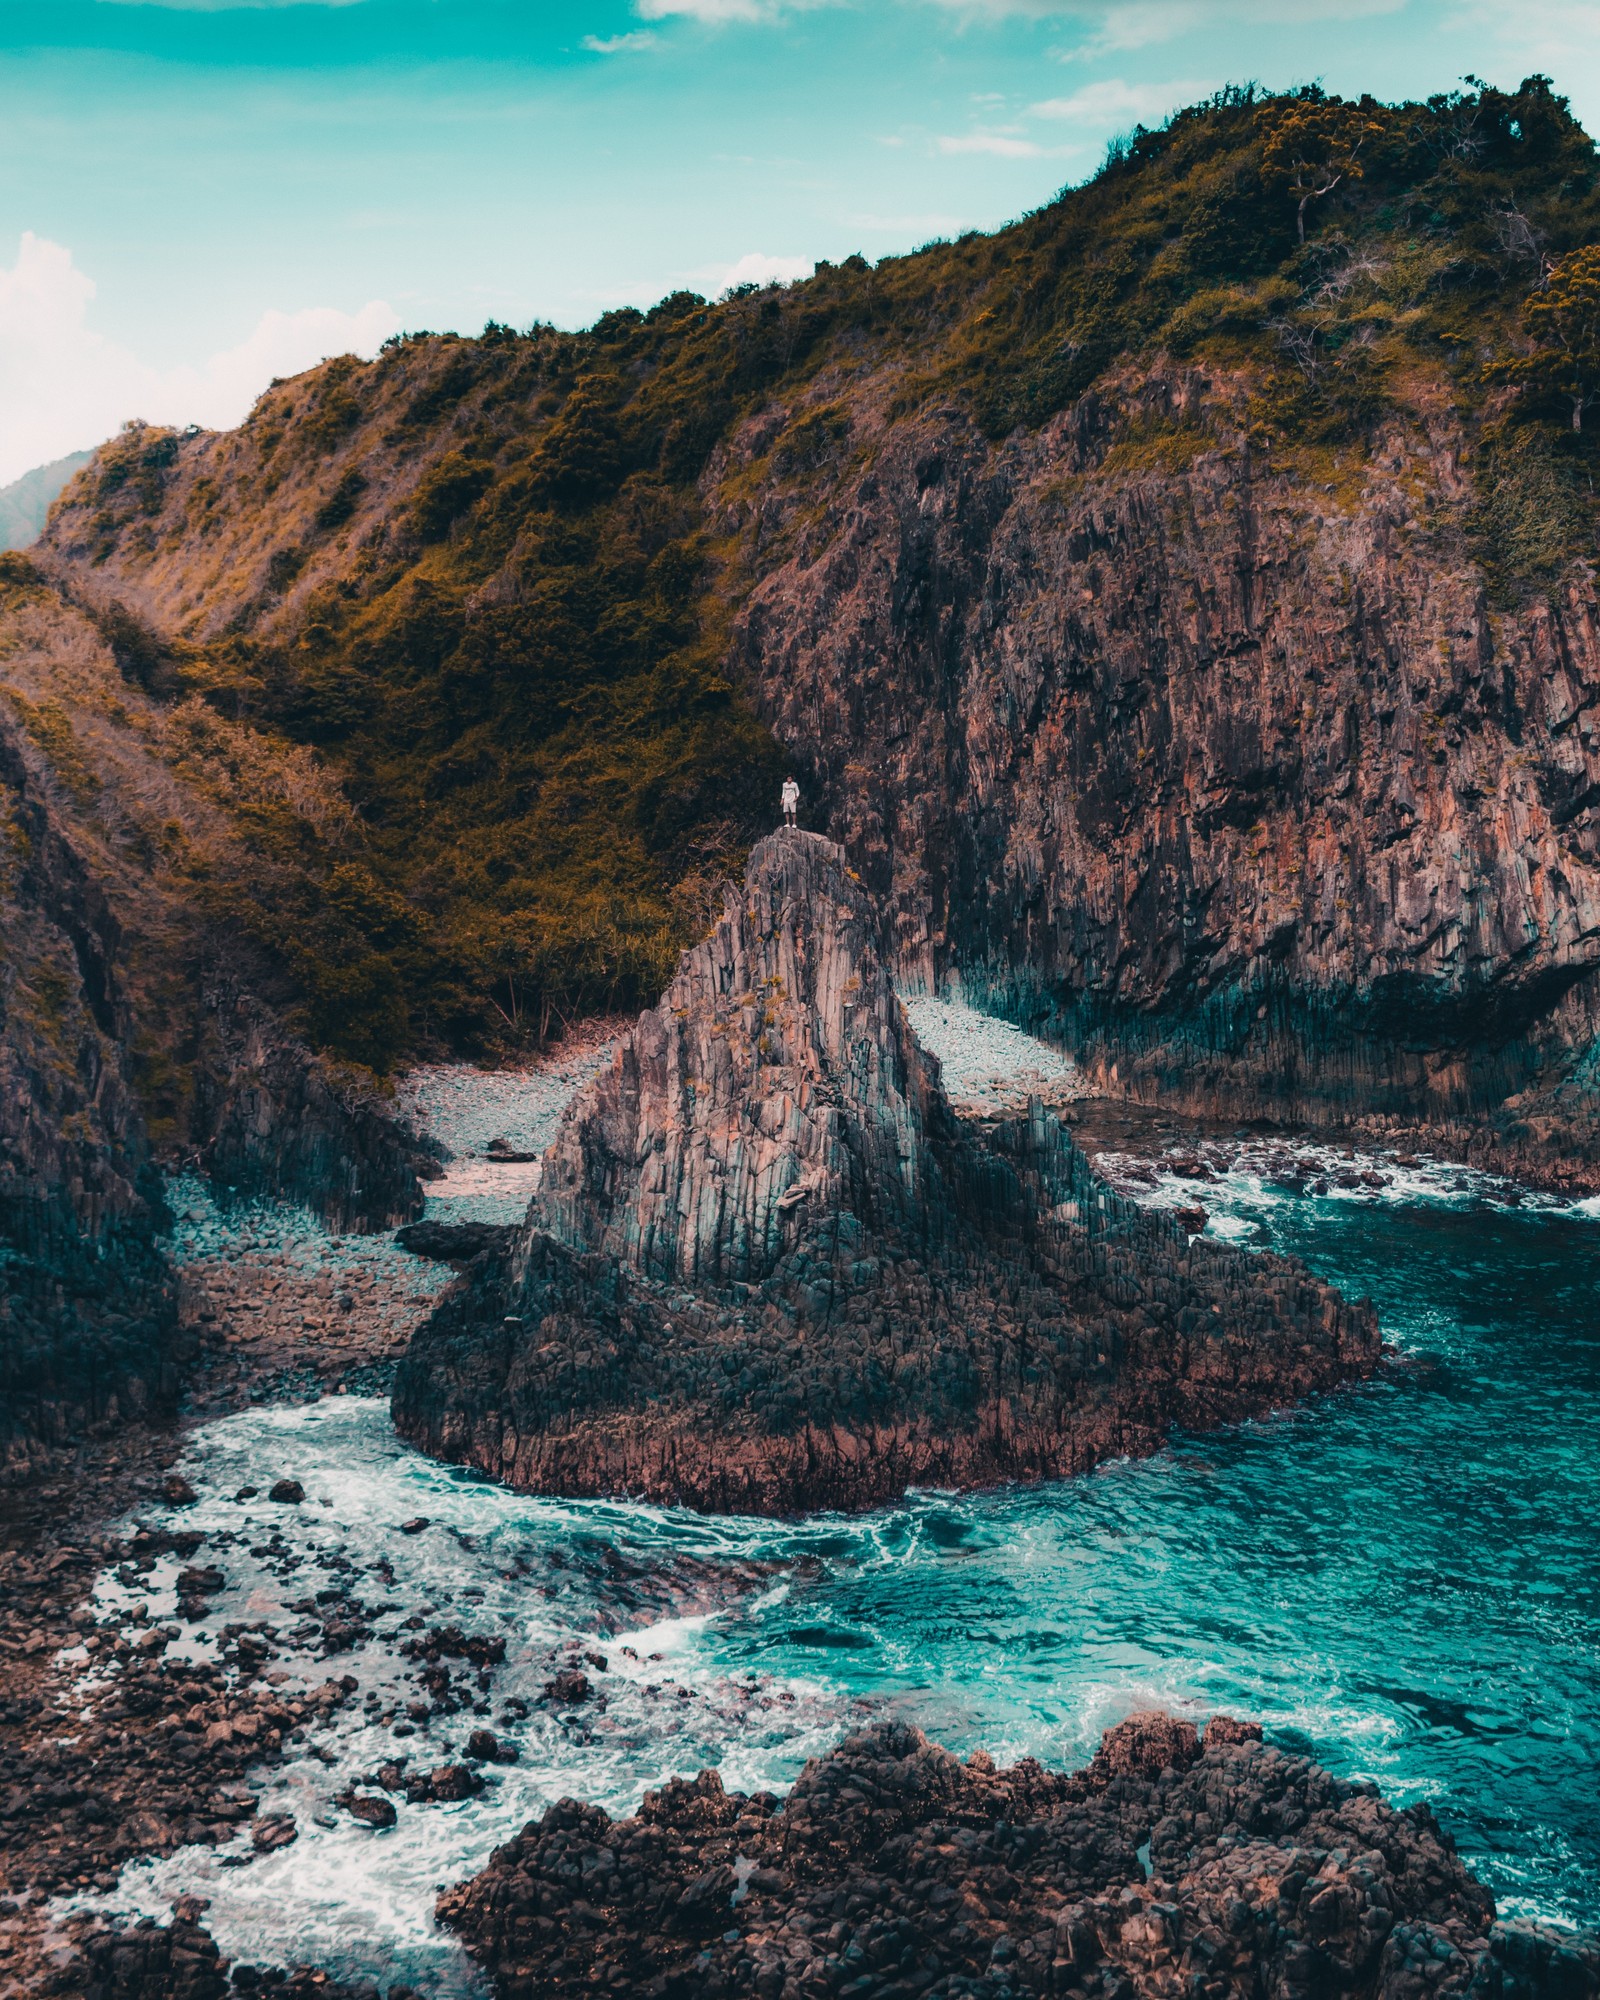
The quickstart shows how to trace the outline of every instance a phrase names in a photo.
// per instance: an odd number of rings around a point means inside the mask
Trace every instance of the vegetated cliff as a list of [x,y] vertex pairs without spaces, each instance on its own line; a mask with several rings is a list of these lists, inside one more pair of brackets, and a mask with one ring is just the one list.
[[687,954],[657,1009],[643,1014],[613,1063],[568,1108],[515,1245],[480,1257],[415,1336],[395,1380],[395,1422],[418,1445],[535,1490],[576,1495],[626,1493],[718,1511],[768,1513],[877,1504],[914,1484],[972,1485],[1077,1472],[1109,1456],[1155,1450],[1171,1426],[1215,1427],[1375,1370],[1381,1352],[1375,1322],[1289,1261],[1195,1238],[1104,1188],[1059,1123],[1041,1110],[981,1133],[954,1118],[933,1060],[918,1047],[875,945],[880,917],[828,840],[787,830],[759,842],[711,937]]
[[422,1155],[369,1082],[342,1073],[306,1048],[244,983],[253,973],[272,991],[273,965],[228,937],[228,881],[260,878],[273,864],[237,819],[271,822],[271,788],[284,818],[298,777],[315,799],[314,772],[255,755],[247,732],[202,709],[198,717],[163,710],[122,679],[100,634],[15,554],[0,558],[0,1335],[0,1450],[12,1475],[32,1471],[84,1430],[169,1406],[179,1382],[173,1281],[160,1241],[165,1220],[157,1162],[201,1165],[224,1191],[300,1198],[343,1229],[384,1228],[419,1211]]
[[889,907],[901,967],[934,983],[948,975],[1062,1038],[1107,1086],[1204,1110],[1423,1126],[1489,1161],[1590,1184],[1600,1172],[1594,1041],[1600,998],[1600,638],[1592,569],[1520,607],[1495,610],[1461,522],[1474,503],[1462,423],[1447,407],[1376,427],[1363,463],[1329,451],[1292,469],[1252,444],[1248,396],[1224,371],[1175,368],[1126,374],[1083,396],[1070,412],[996,452],[952,412],[896,427],[836,492],[796,553],[761,581],[740,618],[735,643],[760,707],[830,801],[830,824]]
[[614,1822],[601,1808],[563,1799],[496,1852],[480,1875],[440,1896],[439,1919],[458,1932],[507,2000],[618,1992],[713,2000],[733,1995],[1012,2000],[1048,1995],[1160,2000],[1182,1993],[1213,2000],[1310,1993],[1346,2000],[1407,2000],[1469,1994],[1485,2000],[1587,2000],[1600,1990],[1600,1939],[1495,1921],[1493,1899],[1465,1868],[1426,1804],[1393,1811],[1372,1786],[1338,1780],[1309,1760],[1262,1744],[1260,1727],[1217,1715],[1204,1729],[1163,1714],[1139,1714],[1108,1731],[1092,1764],[1068,1776],[1027,1761],[1001,1771],[981,1752],[964,1763],[905,1723],[879,1723],[810,1762],[786,1798],[725,1792],[714,1769],[646,1794],[636,1816]]
[[1303,1118],[1421,1127],[1515,1169],[1600,1178],[1595,1087],[1599,770],[1592,431],[1572,426],[1600,377],[1574,317],[1600,227],[1594,147],[1546,82],[1476,88],[1415,105],[1230,91],[1118,149],[1096,177],[1008,229],[707,304],[687,294],[568,333],[408,336],[367,366],[347,357],[275,389],[226,437],[134,431],[101,453],[59,504],[42,557],[101,607],[122,602],[162,632],[170,687],[327,751],[368,824],[360,882],[311,871],[319,929],[294,969],[319,1045],[382,1065],[431,1040],[468,1048],[537,1032],[571,1007],[651,998],[705,908],[708,885],[761,826],[783,756],[804,776],[810,817],[843,840],[888,910],[895,963],[910,977],[957,979],[1063,1034],[1114,1089]]
[[100,1422],[161,1407],[176,1389],[176,1299],[171,1277],[155,1239],[162,1203],[126,1061],[128,1010],[117,979],[117,924],[37,787],[9,715],[0,707],[0,1145],[0,1485],[30,1473],[52,1446]]

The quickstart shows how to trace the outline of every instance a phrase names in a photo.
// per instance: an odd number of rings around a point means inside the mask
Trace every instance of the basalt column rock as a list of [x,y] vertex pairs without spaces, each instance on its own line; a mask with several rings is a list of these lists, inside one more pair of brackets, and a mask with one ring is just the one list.
[[417,1335],[397,1377],[393,1410],[401,1431],[435,1454],[478,1465],[526,1489],[580,1495],[627,1492],[714,1510],[767,1512],[874,1505],[916,1483],[970,1485],[1079,1471],[1110,1455],[1154,1450],[1173,1425],[1220,1425],[1374,1370],[1381,1350],[1370,1309],[1350,1307],[1295,1264],[1197,1239],[1109,1191],[1043,1108],[981,1135],[954,1119],[933,1060],[917,1045],[876,950],[877,912],[831,842],[791,830],[761,842],[712,936],[685,956],[670,988],[563,1119],[526,1225],[509,1249],[480,1258]]
[[867,2000],[1010,2000],[1071,1993],[1089,2000],[1240,2000],[1308,1994],[1331,2000],[1411,2000],[1467,1993],[1484,2000],[1588,2000],[1600,1992],[1600,1940],[1494,1921],[1494,1905],[1425,1805],[1395,1812],[1376,1792],[1262,1743],[1260,1727],[1216,1716],[1199,1739],[1193,1724],[1160,1714],[1133,1716],[1109,1732],[1090,1767],[1071,1775],[1026,1762],[1002,1771],[982,1752],[964,1764],[905,1723],[879,1723],[808,1764],[786,1800],[726,1792],[713,1769],[646,1795],[635,1817],[615,1822],[600,1808],[564,1799],[499,1849],[481,1875],[441,1896],[437,1912],[488,1970],[504,2000],[615,1993]]

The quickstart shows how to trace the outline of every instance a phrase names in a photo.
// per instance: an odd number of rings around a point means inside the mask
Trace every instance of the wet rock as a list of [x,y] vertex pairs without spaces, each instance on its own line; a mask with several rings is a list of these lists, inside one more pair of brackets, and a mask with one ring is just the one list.
[[1109,1456],[1153,1451],[1176,1423],[1199,1430],[1240,1419],[1377,1368],[1382,1350],[1371,1309],[1347,1305],[1292,1261],[1196,1239],[1099,1182],[1063,1125],[1041,1107],[980,1132],[953,1116],[934,1060],[919,1047],[878,953],[879,916],[831,842],[791,830],[759,843],[712,936],[685,956],[658,1008],[641,1016],[613,1062],[568,1108],[515,1245],[477,1260],[414,1338],[397,1374],[392,1408],[400,1431],[434,1454],[476,1464],[520,1487],[579,1496],[620,1492],[717,1511],[770,1513],[877,1504],[916,1484],[962,1486],[1078,1472]]
[[175,1506],[188,1506],[196,1503],[199,1497],[190,1482],[183,1475],[171,1474],[166,1477],[161,1486],[162,1495],[167,1504]]
[[386,1829],[395,1825],[397,1818],[396,1809],[389,1799],[379,1794],[354,1793],[346,1797],[342,1802],[351,1816],[362,1823],[375,1829]]
[[484,1789],[484,1779],[467,1765],[453,1763],[443,1765],[406,1782],[407,1797],[414,1802],[458,1802],[477,1795]]
[[446,1658],[463,1660],[480,1669],[494,1667],[505,1660],[506,1643],[503,1637],[467,1632],[456,1626],[428,1628],[407,1641],[402,1649],[407,1658],[433,1663]]
[[297,1480],[290,1478],[283,1478],[274,1483],[268,1494],[269,1500],[276,1503],[297,1505],[303,1502],[305,1497],[303,1485]]
[[408,1536],[413,1536],[422,1532],[430,1525],[428,1517],[417,1517],[400,1524],[400,1532]]
[[583,1671],[568,1669],[560,1672],[544,1685],[543,1694],[545,1701],[555,1705],[569,1706],[586,1702],[592,1694],[591,1684]]
[[505,1764],[518,1762],[519,1754],[516,1746],[503,1742],[491,1731],[485,1728],[478,1728],[470,1732],[466,1745],[466,1754],[469,1759]]
[[252,1830],[252,1846],[258,1852],[273,1852],[292,1843],[298,1836],[298,1827],[291,1816],[275,1816],[257,1821]]
[[564,1799],[499,1850],[480,1876],[441,1895],[437,1910],[504,1992],[550,2000],[609,1992],[847,2000],[1011,2000],[1074,1993],[1092,2000],[1177,2000],[1177,1996],[1323,1995],[1348,2000],[1416,2000],[1453,1993],[1491,2000],[1591,2000],[1600,1990],[1600,1945],[1494,1922],[1491,1897],[1467,1872],[1426,1809],[1391,1810],[1371,1786],[1348,1783],[1248,1736],[1253,1726],[1216,1718],[1201,1744],[1191,1723],[1159,1714],[1136,1716],[1109,1733],[1085,1772],[1054,1774],[1029,1761],[1004,1771],[980,1753],[964,1764],[902,1723],[879,1723],[808,1764],[787,1799],[725,1793],[715,1771],[670,1782],[619,1823],[595,1806]]

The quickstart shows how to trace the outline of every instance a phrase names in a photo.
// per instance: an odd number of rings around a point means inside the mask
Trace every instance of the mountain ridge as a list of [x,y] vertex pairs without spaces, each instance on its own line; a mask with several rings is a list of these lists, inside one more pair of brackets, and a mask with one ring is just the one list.
[[[314,1045],[381,1072],[423,1050],[479,1054],[526,1045],[579,1011],[649,1003],[770,816],[783,771],[802,777],[808,822],[841,838],[886,909],[892,962],[912,983],[956,982],[1073,1044],[1105,1087],[1203,1108],[1224,1091],[1261,1115],[1434,1135],[1536,1177],[1600,1175],[1593,1114],[1600,769],[1588,724],[1596,681],[1592,454],[1539,327],[1600,236],[1594,147],[1543,78],[1510,94],[1479,86],[1418,105],[1230,90],[1117,149],[1097,177],[1008,228],[869,266],[856,257],[798,284],[608,313],[583,334],[412,335],[274,386],[239,430],[220,436],[131,431],[105,448],[59,503],[38,564],[108,632],[126,676],[312,754],[348,802],[355,836],[341,855],[313,852],[231,913],[280,976]],[[1315,159],[1347,163],[1336,192],[1304,192]]]

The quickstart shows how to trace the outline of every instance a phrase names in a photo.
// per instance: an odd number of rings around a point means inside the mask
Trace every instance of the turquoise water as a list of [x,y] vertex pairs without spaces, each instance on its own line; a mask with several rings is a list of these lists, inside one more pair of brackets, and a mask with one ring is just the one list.
[[[893,1708],[956,1749],[1080,1764],[1108,1725],[1138,1706],[1246,1715],[1345,1774],[1375,1779],[1396,1803],[1428,1799],[1508,1913],[1600,1923],[1600,1221],[1468,1200],[1292,1198],[1240,1177],[1206,1190],[1216,1229],[1294,1251],[1349,1291],[1374,1296],[1388,1336],[1415,1364],[1392,1379],[1068,1484],[964,1497],[922,1494],[872,1517],[770,1524],[624,1505],[534,1500],[418,1457],[394,1437],[382,1403],[346,1398],[239,1414],[197,1432],[184,1465],[201,1499],[183,1514],[230,1580],[212,1616],[271,1622],[291,1681],[348,1671],[361,1689],[309,1755],[258,1778],[264,1810],[293,1812],[301,1838],[260,1859],[193,1849],[131,1868],[103,1906],[159,1914],[181,1892],[210,1897],[207,1921],[226,1952],[265,1963],[304,1959],[453,1996],[479,1991],[470,1966],[430,1920],[436,1888],[476,1871],[497,1843],[563,1793],[625,1811],[666,1775],[717,1763],[731,1786],[779,1785],[863,1716]],[[477,1800],[400,1809],[397,1828],[374,1837],[333,1804],[345,1785],[398,1753],[427,1768],[458,1753],[472,1715],[440,1719],[402,1740],[391,1719],[415,1688],[394,1644],[415,1612],[507,1638],[489,1718],[522,1752]],[[373,1642],[333,1661],[296,1630],[300,1607],[331,1582],[365,1601]],[[563,1716],[537,1700],[554,1662],[574,1645],[604,1651],[593,1704]],[[110,1618],[136,1596],[169,1615],[172,1562],[129,1590],[107,1578],[100,1608]],[[287,1474],[302,1479],[308,1501],[291,1510],[236,1496]]]
[[881,1518],[865,1557],[852,1530],[839,1534],[826,1572],[780,1607],[722,1620],[715,1637],[729,1659],[753,1659],[780,1673],[819,1663],[854,1694],[889,1695],[952,1745],[1077,1760],[1131,1703],[1247,1714],[1344,1774],[1375,1779],[1395,1802],[1429,1799],[1508,1911],[1600,1921],[1600,1229],[1589,1219],[1336,1200],[1281,1202],[1261,1233],[1349,1291],[1374,1297],[1388,1338],[1428,1367],[1229,1434],[1181,1441],[1155,1461],[1111,1466],[1076,1484],[920,1503]]

